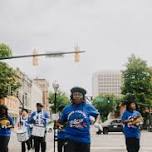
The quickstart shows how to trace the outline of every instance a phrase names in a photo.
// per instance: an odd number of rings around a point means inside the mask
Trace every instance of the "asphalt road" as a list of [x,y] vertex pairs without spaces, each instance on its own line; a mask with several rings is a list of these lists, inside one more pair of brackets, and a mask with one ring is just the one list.
[[[91,152],[126,152],[125,146],[125,142],[124,137],[122,133],[110,133],[107,135],[96,135],[95,130],[93,127],[91,130],[92,137]],[[142,132],[141,141],[141,147],[140,152],[151,152],[152,150],[152,140],[151,142],[152,136],[152,132],[148,132],[144,131]],[[21,152],[21,146],[19,142],[17,141],[16,134],[14,133],[12,133],[11,139],[9,144],[9,148],[10,152]],[[47,133],[47,152],[53,152],[53,133],[49,133],[48,135]],[[34,152],[34,150],[31,150],[31,152]]]

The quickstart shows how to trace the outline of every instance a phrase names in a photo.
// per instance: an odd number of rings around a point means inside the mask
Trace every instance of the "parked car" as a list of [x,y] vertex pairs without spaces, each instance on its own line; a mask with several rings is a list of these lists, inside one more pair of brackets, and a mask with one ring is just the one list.
[[123,130],[123,125],[121,121],[121,119],[110,119],[106,121],[101,124],[103,129],[103,134],[108,134],[110,132],[122,132]]

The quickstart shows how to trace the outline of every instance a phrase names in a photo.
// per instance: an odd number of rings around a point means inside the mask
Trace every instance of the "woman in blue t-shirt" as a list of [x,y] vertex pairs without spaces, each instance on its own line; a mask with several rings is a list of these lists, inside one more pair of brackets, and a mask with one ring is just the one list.
[[93,106],[85,101],[85,98],[86,90],[82,88],[78,87],[75,87],[71,89],[71,104],[66,106],[63,111],[62,114],[62,115],[59,121],[62,124],[66,124],[65,128],[64,129],[64,138],[67,140],[65,146],[65,152],[90,152],[90,127],[92,119],[90,121],[90,117],[94,117],[96,119],[99,113],[98,112]]
[[11,132],[11,128],[15,127],[14,126],[13,120],[8,114],[8,108],[4,105],[0,105],[0,150],[1,148],[0,152],[8,152],[8,145],[10,138]]
[[124,124],[123,132],[124,132],[126,143],[126,147],[128,152],[138,152],[140,147],[140,137],[141,135],[139,125],[142,121],[142,117],[140,113],[141,112],[136,111],[137,105],[138,104],[136,104],[134,99],[131,99],[126,102],[126,110],[122,115],[122,121]]

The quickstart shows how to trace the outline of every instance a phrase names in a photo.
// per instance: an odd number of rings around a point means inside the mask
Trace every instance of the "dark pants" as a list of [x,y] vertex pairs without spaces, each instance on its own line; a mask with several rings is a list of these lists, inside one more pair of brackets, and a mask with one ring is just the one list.
[[34,136],[31,135],[29,140],[30,142],[30,147],[33,148],[34,148]]
[[68,140],[66,144],[65,142],[65,152],[90,152],[90,144],[81,143],[81,142],[70,141]]
[[8,145],[10,138],[9,136],[0,136],[0,152],[8,152]]
[[58,148],[58,152],[64,152],[65,151],[64,148],[65,140],[59,139],[58,138],[57,144]]
[[41,148],[41,152],[45,152],[46,150],[46,146],[45,137],[36,137],[35,135],[34,140],[35,152],[40,152],[40,146]]
[[21,143],[21,146],[22,152],[26,152],[26,146],[27,144],[27,149],[30,150],[31,148],[30,144],[30,140],[28,140],[26,141]]
[[140,143],[139,139],[135,138],[126,138],[126,147],[128,152],[138,152],[140,147]]

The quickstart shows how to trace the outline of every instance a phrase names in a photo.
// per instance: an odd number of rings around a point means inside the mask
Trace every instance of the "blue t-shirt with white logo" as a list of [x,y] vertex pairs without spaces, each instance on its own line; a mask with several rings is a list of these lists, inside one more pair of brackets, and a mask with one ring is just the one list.
[[20,116],[19,120],[19,124],[22,128],[23,129],[27,130],[27,131],[29,134],[30,136],[31,133],[29,121],[29,117],[26,117]]
[[75,141],[81,142],[84,143],[90,143],[90,120],[89,118],[90,116],[97,117],[97,116],[99,113],[98,112],[92,105],[85,102],[78,104],[71,104],[65,107],[62,114],[60,122],[66,123],[66,127],[64,128],[65,132],[65,138],[68,139]]
[[[124,126],[123,131],[126,138],[135,138],[139,139],[141,134],[140,131],[139,126],[135,125],[124,124]],[[126,110],[123,114],[121,120],[122,118],[122,121],[131,119],[137,117],[142,115],[137,111],[133,111],[133,112]]]
[[49,116],[47,112],[43,111],[39,112],[33,112],[30,117],[29,119],[29,123],[36,125],[38,125],[46,127],[48,123],[49,119]]

